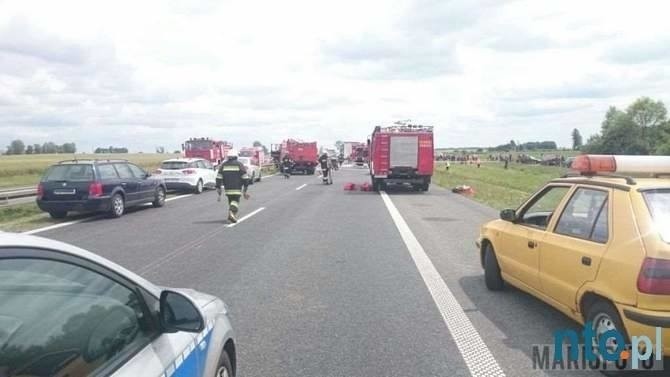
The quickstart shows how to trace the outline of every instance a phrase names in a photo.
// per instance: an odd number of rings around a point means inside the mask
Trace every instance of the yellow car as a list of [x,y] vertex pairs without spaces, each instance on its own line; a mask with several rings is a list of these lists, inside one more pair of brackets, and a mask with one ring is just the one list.
[[491,290],[500,290],[507,283],[536,296],[581,324],[591,324],[596,340],[609,330],[618,330],[628,343],[633,336],[647,336],[654,340],[659,326],[662,330],[663,355],[670,356],[670,157],[581,155],[571,165],[580,175],[553,180],[547,184],[516,210],[502,210],[500,218],[483,225],[477,244],[485,274],[485,284]]

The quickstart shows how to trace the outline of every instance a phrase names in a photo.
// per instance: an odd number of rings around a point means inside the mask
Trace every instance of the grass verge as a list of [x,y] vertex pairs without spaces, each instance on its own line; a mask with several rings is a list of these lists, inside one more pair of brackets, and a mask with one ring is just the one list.
[[451,189],[459,185],[467,185],[473,187],[475,191],[472,199],[499,210],[505,208],[516,208],[532,194],[548,181],[566,173],[566,168],[536,165],[510,164],[506,170],[502,163],[495,162],[491,163],[481,163],[480,169],[475,165],[464,165],[452,163],[448,172],[445,164],[438,163],[433,177],[433,183],[446,188]]
[[[20,204],[4,207],[0,207],[0,231],[18,232],[37,228],[41,226],[45,226],[59,222],[50,218],[48,215],[40,210],[35,203],[28,203],[24,204]],[[67,220],[59,220],[63,222]]]

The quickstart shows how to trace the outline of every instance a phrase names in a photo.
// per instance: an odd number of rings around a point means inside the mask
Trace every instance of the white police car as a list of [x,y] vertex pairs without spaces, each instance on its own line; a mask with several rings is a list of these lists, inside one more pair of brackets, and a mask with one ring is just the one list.
[[38,237],[0,232],[0,376],[66,376],[73,377],[95,375],[158,377],[181,376],[234,376],[236,365],[235,343],[225,304],[218,298],[191,290],[160,288],[118,265],[87,251],[59,242]]

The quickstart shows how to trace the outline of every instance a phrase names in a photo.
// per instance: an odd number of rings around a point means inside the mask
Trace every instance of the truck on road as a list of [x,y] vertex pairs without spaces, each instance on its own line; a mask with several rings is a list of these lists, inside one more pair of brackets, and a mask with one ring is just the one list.
[[287,139],[279,145],[272,145],[272,155],[274,160],[279,163],[287,156],[294,162],[290,173],[301,172],[305,174],[313,175],[317,164],[318,154],[317,142],[304,142],[291,139]]
[[434,160],[433,127],[409,124],[405,122],[399,122],[389,127],[376,126],[369,140],[369,166],[373,187],[375,191],[383,190],[387,185],[400,184],[408,184],[418,191],[428,191],[434,167]]
[[182,149],[186,158],[202,158],[207,160],[216,165],[226,158],[229,151],[233,148],[233,144],[226,141],[217,141],[207,138],[201,137],[203,138],[191,138],[182,144]]

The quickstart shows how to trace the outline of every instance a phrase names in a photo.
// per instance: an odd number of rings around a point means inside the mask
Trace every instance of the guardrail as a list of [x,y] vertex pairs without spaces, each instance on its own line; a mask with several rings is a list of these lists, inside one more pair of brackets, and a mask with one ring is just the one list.
[[10,199],[14,199],[19,198],[34,196],[37,194],[37,189],[34,187],[18,187],[16,188],[0,189],[0,203],[4,204],[8,204]]

